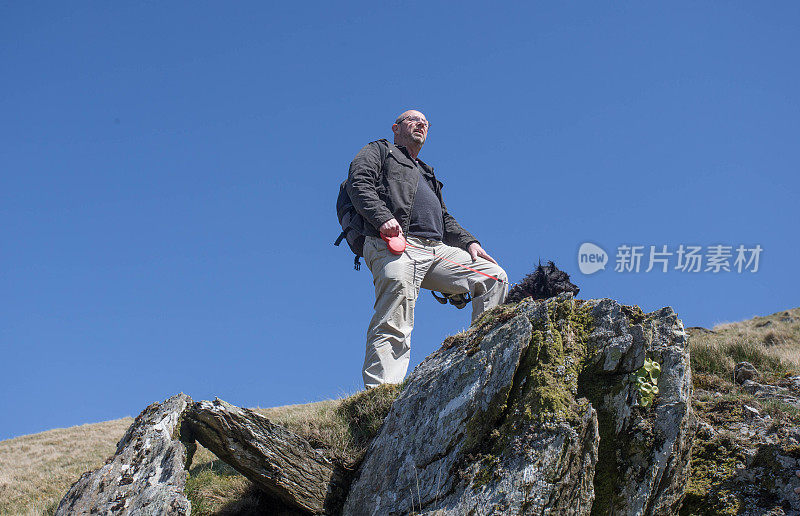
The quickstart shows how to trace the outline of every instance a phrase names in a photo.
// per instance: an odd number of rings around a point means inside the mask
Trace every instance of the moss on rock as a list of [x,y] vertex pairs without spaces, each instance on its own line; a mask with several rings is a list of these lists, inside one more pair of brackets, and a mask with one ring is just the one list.
[[622,311],[627,317],[631,324],[638,324],[642,323],[645,319],[645,315],[642,309],[637,305],[622,305],[621,307]]
[[[594,478],[595,498],[592,510],[593,515],[611,514],[625,511],[625,499],[619,488],[630,481],[629,474],[644,475],[648,468],[642,466],[650,462],[653,451],[663,445],[664,436],[657,434],[654,428],[655,414],[654,400],[657,395],[657,375],[649,374],[648,386],[652,395],[644,397],[640,391],[641,386],[636,383],[637,374],[611,372],[604,370],[603,350],[596,359],[590,359],[581,373],[578,383],[578,395],[586,397],[597,411],[600,438],[597,465]],[[651,319],[637,306],[621,306],[630,324],[647,324]],[[642,371],[647,368],[660,371],[659,357],[648,354]],[[638,483],[645,478],[637,478]]]
[[[501,414],[495,426],[496,430],[485,440],[479,450],[473,448],[472,464],[480,460],[481,467],[473,480],[474,486],[491,479],[494,462],[490,460],[509,445],[510,436],[519,435],[528,425],[564,422],[577,427],[590,402],[597,411],[600,437],[599,456],[594,478],[595,497],[592,514],[608,514],[621,504],[617,488],[626,480],[621,465],[637,460],[644,461],[658,444],[652,427],[653,407],[632,406],[634,424],[621,435],[616,426],[618,415],[606,409],[607,401],[632,385],[631,374],[615,374],[602,371],[602,360],[598,360],[589,344],[589,338],[595,326],[591,313],[593,305],[577,302],[567,297],[526,303],[545,303],[545,307],[518,306],[510,315],[527,313],[532,324],[532,334],[530,344],[523,354],[507,397],[497,401],[501,409],[487,411]],[[499,312],[475,324],[471,331],[509,319],[508,312]],[[624,307],[625,314],[632,323],[645,321],[646,317],[639,307]],[[471,341],[477,336],[469,335]]]
[[[584,302],[573,300],[569,295],[543,300],[527,300],[488,312],[467,331],[452,338],[444,347],[462,346],[469,353],[494,328],[518,315],[526,315],[531,324],[531,339],[521,355],[508,391],[496,396],[491,403],[475,430],[467,429],[470,443],[456,468],[476,490],[492,482],[504,462],[505,452],[534,445],[521,437],[535,432],[555,430],[566,423],[578,432],[584,427],[590,403],[596,411],[600,437],[597,460],[593,474],[594,498],[591,514],[611,514],[631,509],[619,489],[632,481],[638,485],[646,485],[654,453],[663,448],[668,437],[654,427],[658,402],[643,403],[634,382],[633,355],[624,357],[631,363],[605,372],[608,352],[628,353],[624,348],[604,345],[609,331],[619,335],[617,327],[598,327],[599,332],[590,343],[596,324],[592,314],[596,312],[603,317],[617,309],[612,302]],[[649,316],[636,306],[624,306],[621,326],[639,326],[622,332],[629,338],[660,339],[661,325],[678,324],[663,319],[671,314],[654,313]],[[652,354],[637,348],[629,353],[646,353],[641,359],[654,371],[663,359],[660,353]],[[668,493],[658,500],[668,499],[670,510],[677,510],[680,495]],[[657,374],[648,370],[647,386],[656,396]],[[557,483],[559,478],[549,479],[549,473],[544,471],[544,482]],[[608,325],[607,319],[600,319],[597,324]],[[648,345],[638,341],[635,346]]]
[[692,473],[686,491],[684,502],[680,512],[681,515],[702,515],[717,516],[737,514],[741,506],[741,499],[736,493],[736,488],[733,481],[738,468],[743,468],[746,460],[740,448],[730,434],[722,433],[709,439],[697,438],[692,449]]
[[617,466],[619,448],[622,443],[617,444],[616,435],[616,427],[614,415],[608,411],[599,409],[604,405],[604,398],[617,396],[624,388],[627,375],[613,375],[603,374],[601,364],[594,364],[582,372],[579,381],[579,394],[588,398],[597,411],[600,440],[597,463],[594,480],[595,497],[592,514],[611,514],[611,508],[617,505],[620,501],[618,488],[622,475]]
[[[518,422],[565,420],[573,420],[577,409],[575,397],[578,391],[578,379],[587,358],[587,341],[592,328],[592,320],[587,308],[575,304],[572,299],[553,298],[547,301],[546,319],[532,319],[533,329],[530,344],[521,359],[509,398],[509,417],[506,423],[513,425]],[[511,430],[501,428],[501,435]]]
[[[592,319],[587,308],[569,298],[552,298],[544,301],[524,301],[518,304],[499,307],[483,315],[461,339],[461,343],[453,343],[448,347],[466,343],[466,348],[476,346],[491,329],[521,313],[526,313],[533,326],[531,340],[521,357],[511,385],[493,400],[481,419],[471,426],[482,429],[494,427],[490,432],[479,435],[468,427],[466,434],[470,445],[464,448],[470,452],[461,465],[480,463],[479,474],[472,480],[477,485],[491,477],[490,471],[497,463],[496,457],[509,445],[510,436],[523,434],[523,429],[533,423],[565,421],[576,426],[587,407],[585,400],[576,400],[578,377],[585,363],[588,337],[592,329]],[[545,303],[546,309],[538,312],[522,303]],[[547,314],[544,318],[533,315]]]

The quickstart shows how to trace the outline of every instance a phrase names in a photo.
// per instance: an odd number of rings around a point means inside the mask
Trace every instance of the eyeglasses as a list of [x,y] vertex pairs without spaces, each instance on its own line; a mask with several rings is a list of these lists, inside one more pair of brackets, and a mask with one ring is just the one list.
[[396,123],[400,123],[404,121],[409,121],[413,126],[419,123],[423,123],[426,128],[430,128],[430,122],[422,117],[416,116],[409,116],[401,119]]

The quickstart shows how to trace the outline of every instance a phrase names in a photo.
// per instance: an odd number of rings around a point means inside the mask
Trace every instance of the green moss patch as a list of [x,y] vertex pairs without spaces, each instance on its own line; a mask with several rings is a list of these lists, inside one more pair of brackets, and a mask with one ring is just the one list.
[[602,371],[601,363],[590,366],[582,372],[579,382],[579,394],[589,399],[597,412],[600,438],[597,463],[594,480],[595,498],[592,510],[593,515],[612,514],[623,502],[618,487],[627,481],[619,465],[625,463],[630,463],[637,454],[643,458],[649,454],[655,444],[655,440],[652,429],[649,425],[653,408],[631,407],[632,413],[640,412],[642,416],[640,426],[619,436],[616,426],[617,415],[606,409],[606,400],[618,396],[630,381],[630,374],[610,374]]
[[[792,426],[800,423],[800,410],[780,401],[758,399],[732,384],[729,392],[721,396],[702,395],[692,399],[696,418],[716,429],[712,436],[708,430],[697,433],[692,451],[691,473],[681,514],[704,515],[720,515],[737,514],[743,511],[761,511],[764,515],[784,504],[776,494],[776,479],[787,483],[794,474],[782,465],[779,456],[800,459],[800,446],[789,445],[788,433]],[[753,422],[745,412],[744,405],[750,406],[772,417],[772,423],[765,432],[783,444],[768,444],[761,435],[743,436],[738,430],[742,424],[748,425]],[[741,475],[745,470],[748,475]]]
[[712,515],[717,516],[738,514],[741,504],[741,497],[737,495],[734,480],[737,469],[744,467],[746,459],[737,444],[729,434],[720,434],[709,440],[696,438],[692,453],[692,474],[686,489],[684,502],[680,512],[681,515]]
[[[578,378],[587,359],[588,340],[593,324],[588,308],[577,305],[570,300],[551,299],[547,301],[547,319],[543,321],[532,321],[533,325],[531,341],[522,358],[513,382],[508,404],[509,408],[506,424],[514,426],[518,421],[527,424],[533,421],[542,422],[553,420],[574,420],[577,408],[575,399],[578,389]],[[512,428],[500,428],[500,434],[511,432]]]
[[[620,511],[624,501],[618,487],[629,480],[626,476],[625,465],[648,463],[652,452],[659,444],[652,426],[655,417],[654,402],[658,394],[657,379],[660,372],[660,366],[655,357],[647,357],[644,366],[635,374],[611,373],[602,370],[602,361],[593,362],[581,372],[578,395],[586,397],[597,411],[600,439],[597,464],[594,478],[595,500],[592,509],[592,515],[612,514]],[[621,414],[615,414],[611,408],[610,401],[623,393],[626,388],[632,388],[639,396],[639,405],[630,407],[630,421],[635,423],[633,427],[618,431],[617,422]],[[645,316],[639,317],[634,310],[629,320],[647,321]]]
[[[472,433],[468,427],[465,448],[467,454],[457,467],[462,470],[470,464],[479,464],[478,472],[472,480],[474,487],[479,487],[495,478],[500,456],[509,445],[513,435],[522,435],[531,424],[558,421],[577,422],[587,407],[585,403],[576,402],[578,376],[585,362],[588,338],[592,328],[592,320],[587,309],[569,299],[554,299],[546,300],[546,320],[533,320],[532,337],[521,358],[510,387],[504,392],[497,396],[480,421],[474,425],[476,429]],[[473,329],[485,334],[492,328],[519,313],[516,305],[511,305],[510,310],[506,309],[477,322]],[[487,435],[485,429],[494,427]]]

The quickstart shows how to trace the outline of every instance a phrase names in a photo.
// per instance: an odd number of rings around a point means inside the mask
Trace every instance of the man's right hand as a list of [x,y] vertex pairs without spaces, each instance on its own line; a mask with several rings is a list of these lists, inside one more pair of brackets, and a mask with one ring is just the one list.
[[389,237],[393,237],[397,236],[402,235],[402,230],[400,225],[396,219],[392,218],[380,226],[379,232]]

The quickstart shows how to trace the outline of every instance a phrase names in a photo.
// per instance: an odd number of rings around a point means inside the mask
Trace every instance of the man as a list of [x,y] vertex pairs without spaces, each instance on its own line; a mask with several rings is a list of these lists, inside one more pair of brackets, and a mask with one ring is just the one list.
[[[507,277],[504,271],[482,247],[476,238],[461,227],[447,211],[441,195],[442,183],[437,180],[431,167],[419,159],[418,155],[427,137],[430,124],[420,111],[410,110],[401,114],[392,126],[394,145],[384,140],[370,143],[361,150],[351,164],[347,184],[347,191],[355,208],[364,219],[365,241],[363,255],[372,274],[375,288],[375,313],[369,325],[363,375],[365,386],[369,388],[385,383],[401,383],[407,371],[410,354],[410,336],[414,322],[414,308],[420,287],[449,294],[472,294],[472,321],[486,310],[502,303],[508,290]],[[389,237],[404,236],[409,245],[401,255],[393,255],[380,237],[381,233]],[[448,262],[442,258],[460,263],[494,277],[496,280]]]

